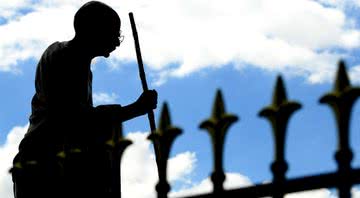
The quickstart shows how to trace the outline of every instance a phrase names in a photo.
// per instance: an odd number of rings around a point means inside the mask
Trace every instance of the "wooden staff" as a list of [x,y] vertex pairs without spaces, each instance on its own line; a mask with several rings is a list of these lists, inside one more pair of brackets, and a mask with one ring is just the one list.
[[[141,80],[143,91],[147,91],[148,89],[148,87],[142,59],[139,42],[135,23],[133,14],[131,11],[129,14],[130,21],[134,39],[136,51],[138,65],[140,78]],[[148,112],[148,118],[150,126],[151,132],[152,133],[154,133],[156,129],[155,121],[154,117],[154,113],[152,110]],[[159,155],[158,151],[157,146],[158,145],[154,144],[155,156],[157,164]]]

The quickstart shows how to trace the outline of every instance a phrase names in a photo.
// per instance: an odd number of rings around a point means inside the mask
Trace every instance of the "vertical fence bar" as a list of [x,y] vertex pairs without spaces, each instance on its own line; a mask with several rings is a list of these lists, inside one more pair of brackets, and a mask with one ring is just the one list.
[[287,170],[288,166],[284,156],[285,150],[285,144],[286,130],[288,122],[292,114],[297,110],[301,108],[300,104],[296,102],[287,100],[286,92],[282,78],[278,76],[274,92],[272,105],[266,107],[260,111],[259,116],[267,118],[270,122],[272,126],[273,130],[275,146],[275,157],[274,161],[271,166],[271,168],[273,175],[273,181],[275,186],[274,193],[274,198],[281,198],[284,196],[283,185],[286,180],[285,174]]
[[214,157],[214,169],[211,175],[211,179],[213,183],[213,190],[215,195],[220,194],[223,190],[223,183],[225,180],[225,176],[223,168],[223,151],[225,136],[229,128],[232,124],[238,120],[237,116],[226,113],[223,99],[222,94],[220,90],[217,90],[215,101],[213,107],[212,116],[208,119],[202,122],[200,126],[201,129],[206,129],[210,135],[213,147]]
[[109,149],[109,156],[111,160],[111,164],[110,171],[112,172],[112,176],[110,186],[110,197],[113,198],[121,198],[121,162],[122,156],[125,150],[128,146],[132,144],[131,140],[124,139],[122,135],[122,125],[118,126],[119,125],[114,125],[112,131],[113,129],[113,137],[109,140],[106,143]]
[[342,60],[339,63],[336,79],[333,91],[325,95],[320,99],[320,103],[328,104],[333,111],[337,122],[338,132],[338,149],[335,154],[335,158],[338,164],[339,182],[338,191],[339,189],[339,198],[351,198],[351,184],[348,179],[351,169],[351,162],[353,157],[353,153],[350,147],[349,142],[349,126],[352,108],[355,101],[360,95],[360,89],[356,87],[352,87],[346,71],[345,64]]
[[176,137],[182,133],[182,129],[172,126],[169,112],[168,108],[167,103],[164,103],[163,106],[159,123],[159,127],[156,129],[155,133],[150,134],[148,138],[156,145],[158,145],[158,159],[159,181],[156,186],[156,190],[158,194],[158,198],[167,198],[167,195],[170,190],[170,186],[167,180],[167,162],[169,157],[170,151],[171,146]]

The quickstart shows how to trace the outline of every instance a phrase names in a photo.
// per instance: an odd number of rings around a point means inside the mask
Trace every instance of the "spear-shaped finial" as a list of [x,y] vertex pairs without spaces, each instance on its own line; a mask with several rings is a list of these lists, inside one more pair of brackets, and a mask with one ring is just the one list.
[[285,89],[283,80],[281,76],[278,76],[277,79],[276,83],[275,92],[273,96],[273,103],[272,101],[273,106],[279,106],[285,102],[286,100],[287,102],[287,97]]
[[338,67],[335,83],[333,91],[326,94],[320,98],[320,103],[324,104],[328,104],[332,109],[335,115],[338,127],[339,137],[339,150],[343,149],[348,150],[349,148],[349,123],[351,115],[351,111],[354,103],[360,95],[360,88],[356,87],[352,87],[346,71],[346,69],[344,61],[340,61]]
[[346,69],[345,62],[342,60],[340,60],[338,65],[338,69],[336,77],[336,81],[335,83],[334,90],[338,91],[339,92],[344,90],[350,86],[350,81],[347,74]]
[[169,113],[169,111],[167,103],[164,103],[162,109],[162,111],[159,123],[159,132],[163,132],[167,130],[169,126],[170,128],[171,126],[171,119]]
[[220,119],[222,115],[226,114],[225,113],[225,105],[224,103],[222,94],[220,90],[217,90],[215,100],[212,111],[212,117],[215,118]]
[[338,65],[338,69],[337,73],[334,87],[333,91],[326,94],[320,99],[320,103],[328,104],[333,111],[337,122],[338,130],[338,150],[336,151],[335,158],[338,164],[338,170],[341,176],[339,179],[341,184],[338,188],[339,188],[339,198],[351,198],[351,185],[347,182],[348,175],[351,169],[351,162],[353,157],[353,153],[350,147],[349,142],[349,127],[352,109],[353,105],[356,100],[360,95],[360,87],[352,87],[346,71],[346,69],[344,61],[340,61]]
[[223,99],[221,91],[217,90],[216,96],[212,111],[212,116],[208,119],[202,122],[200,126],[201,129],[206,129],[210,135],[213,147],[214,157],[214,169],[211,178],[213,183],[214,189],[214,194],[220,193],[223,189],[223,183],[225,180],[225,176],[223,168],[223,148],[226,132],[227,134],[228,129],[232,124],[238,120],[238,117],[234,115],[226,113]]
[[271,105],[266,107],[259,112],[259,116],[267,118],[271,122],[273,129],[275,140],[275,160],[284,160],[284,153],[285,135],[287,125],[290,118],[293,113],[297,110],[301,108],[300,104],[294,101],[288,101],[286,94],[284,83],[281,76],[277,77],[276,85],[274,91],[273,100]]
[[[275,143],[275,158],[272,164],[271,168],[273,173],[273,177],[274,183],[280,184],[285,181],[285,175],[288,166],[284,156],[285,150],[285,145],[286,129],[290,118],[293,113],[297,110],[301,108],[301,106],[299,103],[292,101],[288,101],[286,94],[284,83],[281,76],[278,76],[277,79],[273,97],[272,105],[266,107],[260,111],[259,116],[264,117],[268,119],[272,125]],[[279,191],[274,197],[278,198],[283,197],[283,193]],[[278,188],[281,189],[281,187]]]
[[167,103],[165,102],[163,105],[160,119],[158,128],[155,133],[150,134],[148,138],[155,144],[158,145],[158,169],[159,181],[157,185],[156,184],[156,189],[158,193],[158,198],[167,198],[167,195],[170,190],[170,186],[167,180],[167,162],[169,157],[170,151],[171,146],[176,137],[180,135],[183,131],[179,128],[175,127],[171,124],[171,120]]

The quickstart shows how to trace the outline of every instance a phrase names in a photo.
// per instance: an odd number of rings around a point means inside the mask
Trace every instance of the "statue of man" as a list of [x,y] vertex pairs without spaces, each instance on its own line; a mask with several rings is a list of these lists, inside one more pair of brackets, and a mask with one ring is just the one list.
[[101,105],[94,108],[92,98],[92,73],[90,67],[92,59],[99,56],[109,57],[110,53],[120,45],[124,38],[121,34],[121,20],[117,13],[109,6],[100,2],[92,1],[83,5],[75,14],[74,21],[75,37],[68,41],[53,43],[46,49],[38,63],[36,72],[35,83],[36,92],[32,100],[32,113],[29,119],[30,123],[29,129],[19,146],[19,151],[14,160],[14,166],[12,170],[15,198],[41,198],[50,197],[54,198],[83,197],[103,197],[99,188],[101,184],[101,170],[96,170],[99,165],[99,159],[93,158],[92,153],[100,142],[109,136],[111,125],[115,123],[119,125],[125,121],[144,114],[156,108],[157,102],[157,92],[153,90],[143,92],[135,102],[127,106],[115,105]]

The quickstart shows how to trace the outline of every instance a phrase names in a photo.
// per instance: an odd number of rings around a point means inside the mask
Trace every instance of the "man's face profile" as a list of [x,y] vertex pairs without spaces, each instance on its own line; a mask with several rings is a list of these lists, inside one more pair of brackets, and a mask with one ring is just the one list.
[[93,1],[86,4],[79,9],[75,16],[74,23],[75,30],[76,32],[76,36],[85,42],[94,57],[99,56],[109,57],[110,53],[116,49],[116,47],[120,45],[120,39],[122,39],[120,34],[121,22],[119,17],[117,13],[111,8],[103,3]]
[[110,53],[116,49],[120,44],[121,35],[120,34],[121,30],[120,29],[120,24],[110,24],[106,26],[108,27],[99,28],[97,32],[94,36],[91,42],[91,45],[93,48],[95,55],[100,56],[109,57]]

